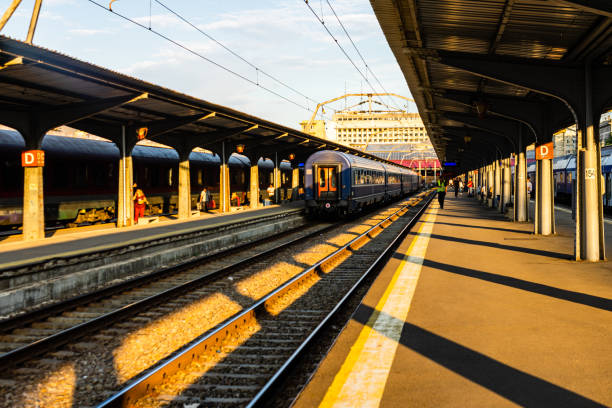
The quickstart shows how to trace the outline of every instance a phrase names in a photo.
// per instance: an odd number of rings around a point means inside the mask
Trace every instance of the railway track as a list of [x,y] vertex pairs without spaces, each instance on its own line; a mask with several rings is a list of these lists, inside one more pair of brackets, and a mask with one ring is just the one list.
[[430,194],[413,217],[401,218],[409,210],[405,206],[385,218],[325,258],[269,293],[252,306],[232,317],[170,357],[125,388],[99,405],[98,408],[117,407],[148,407],[165,406],[176,407],[245,406],[249,407],[264,406],[283,382],[292,366],[366,277],[384,262],[418,219],[434,196]]
[[[264,243],[265,248],[250,247],[242,251],[232,250],[230,266],[217,259],[208,260],[207,267],[194,267],[197,271],[185,271],[169,276],[159,275],[156,281],[147,284],[157,287],[152,292],[141,285],[111,294],[98,294],[100,299],[71,306],[71,310],[48,316],[43,320],[30,321],[28,328],[11,328],[25,340],[45,337],[25,346],[21,346],[4,355],[11,356],[0,363],[4,365],[22,362],[16,368],[0,377],[0,406],[75,406],[90,406],[110,396],[123,385],[185,345],[196,340],[202,333],[230,317],[250,308],[269,291],[304,270],[313,270],[314,261],[306,260],[303,253],[309,253],[309,259],[333,252],[377,222],[378,215],[364,221],[356,221],[346,234],[333,232],[333,225],[323,225],[300,231],[301,237],[286,235],[286,245],[271,239]],[[261,339],[261,344],[275,344],[274,349],[287,350],[294,346],[292,338],[297,333],[287,333],[287,338],[278,341]],[[309,309],[304,309],[301,322],[320,320],[320,316]],[[292,264],[270,266],[272,254],[281,259],[296,259]],[[180,326],[181,334],[177,340],[167,340],[168,334]],[[305,244],[306,236],[320,242]],[[262,276],[254,281],[249,275],[258,273]],[[37,359],[31,358],[46,351],[45,355]],[[253,391],[253,383],[243,389]],[[57,327],[71,326],[58,332]],[[63,405],[57,401],[73,401]],[[254,261],[253,252],[259,254]],[[250,356],[255,358],[261,350]],[[331,261],[326,259],[325,264],[329,266]],[[237,381],[243,375],[239,371]]]
[[269,256],[280,249],[285,248],[333,228],[335,224],[316,224],[318,225],[287,232],[276,237],[264,239],[254,243],[248,243],[204,259],[178,266],[160,270],[155,273],[140,277],[42,309],[0,322],[0,366],[7,367],[21,362],[59,346],[67,342],[152,306],[171,296],[207,283],[220,276]]

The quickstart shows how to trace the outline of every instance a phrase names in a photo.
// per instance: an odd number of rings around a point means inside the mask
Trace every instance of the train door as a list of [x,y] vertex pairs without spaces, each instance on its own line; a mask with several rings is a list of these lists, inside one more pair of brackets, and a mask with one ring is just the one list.
[[334,200],[338,198],[338,178],[339,174],[337,166],[319,166],[317,169],[317,177],[318,195],[318,199],[327,200]]

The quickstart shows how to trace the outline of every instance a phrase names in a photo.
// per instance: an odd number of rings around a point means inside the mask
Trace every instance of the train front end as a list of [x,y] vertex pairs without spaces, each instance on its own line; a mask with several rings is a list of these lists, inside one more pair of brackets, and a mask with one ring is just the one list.
[[350,171],[351,167],[350,162],[344,153],[326,150],[315,153],[309,157],[305,164],[305,191],[306,209],[307,215],[316,216],[344,216],[348,211],[350,188]]

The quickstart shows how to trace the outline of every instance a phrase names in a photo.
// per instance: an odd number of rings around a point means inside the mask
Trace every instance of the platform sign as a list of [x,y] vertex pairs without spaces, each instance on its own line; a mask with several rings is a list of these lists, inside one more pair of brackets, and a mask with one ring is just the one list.
[[555,158],[554,157],[554,153],[553,142],[549,142],[551,143],[548,143],[536,146],[535,150],[536,160],[551,159]]
[[44,167],[44,150],[30,150],[28,151],[23,151],[21,156],[22,160],[22,167]]

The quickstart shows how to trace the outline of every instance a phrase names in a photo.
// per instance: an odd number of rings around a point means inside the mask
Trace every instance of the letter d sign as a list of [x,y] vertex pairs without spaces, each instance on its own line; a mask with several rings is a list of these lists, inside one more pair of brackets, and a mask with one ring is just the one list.
[[22,167],[44,167],[44,151],[40,150],[32,150],[28,151],[22,151]]
[[544,144],[535,147],[536,153],[536,160],[549,159],[553,159],[553,144],[552,142]]

